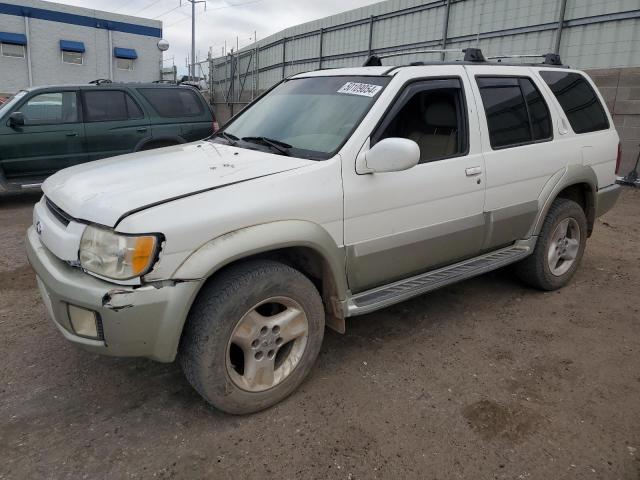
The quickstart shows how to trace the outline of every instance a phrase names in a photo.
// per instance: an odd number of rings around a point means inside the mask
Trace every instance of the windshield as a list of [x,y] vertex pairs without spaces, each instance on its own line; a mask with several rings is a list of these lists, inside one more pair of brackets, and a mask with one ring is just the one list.
[[[285,149],[291,155],[305,158],[320,159],[330,158],[344,143],[376,100],[389,81],[390,77],[343,76],[339,77],[318,77],[294,79],[285,82],[244,111],[224,129],[224,136],[218,137],[213,141],[223,141],[231,143],[234,138],[238,140],[237,146],[248,148],[259,144],[260,148],[266,148],[272,151]],[[278,144],[273,149],[269,142]]]
[[22,98],[27,94],[27,91],[21,90],[14,95],[8,98],[6,102],[0,106],[0,117],[6,113]]

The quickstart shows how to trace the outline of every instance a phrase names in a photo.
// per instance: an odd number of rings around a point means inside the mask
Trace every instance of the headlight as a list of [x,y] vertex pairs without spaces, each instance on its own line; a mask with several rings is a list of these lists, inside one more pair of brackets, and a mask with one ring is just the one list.
[[107,229],[89,225],[85,230],[81,239],[79,255],[81,266],[86,270],[105,277],[120,280],[126,280],[141,276],[149,271],[155,259],[158,245],[158,238],[154,235],[129,235],[119,234]]

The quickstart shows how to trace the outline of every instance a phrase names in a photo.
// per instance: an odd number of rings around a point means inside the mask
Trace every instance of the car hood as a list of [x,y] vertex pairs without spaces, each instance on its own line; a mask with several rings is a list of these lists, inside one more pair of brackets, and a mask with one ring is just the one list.
[[125,215],[178,198],[286,171],[313,165],[314,161],[277,155],[261,151],[244,149],[203,141],[194,143],[130,154],[71,167],[63,170],[48,178],[42,186],[43,193],[57,206],[72,217],[113,227]]

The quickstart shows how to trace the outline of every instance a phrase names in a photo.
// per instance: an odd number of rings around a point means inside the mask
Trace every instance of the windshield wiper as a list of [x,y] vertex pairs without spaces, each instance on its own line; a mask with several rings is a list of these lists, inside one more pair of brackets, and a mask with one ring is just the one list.
[[291,156],[289,149],[293,148],[292,145],[286,143],[276,139],[272,139],[267,137],[261,136],[252,137],[251,135],[247,137],[243,137],[242,140],[251,143],[257,143],[269,146],[278,151],[283,155],[287,156]]
[[231,145],[235,145],[239,139],[238,137],[223,130],[221,130],[212,135],[215,137],[220,136],[227,140]]

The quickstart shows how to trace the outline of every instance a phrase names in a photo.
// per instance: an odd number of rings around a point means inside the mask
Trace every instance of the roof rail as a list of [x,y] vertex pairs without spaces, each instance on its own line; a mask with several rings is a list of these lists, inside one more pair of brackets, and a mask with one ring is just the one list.
[[[463,53],[464,57],[463,61],[473,63],[490,63],[489,60],[497,60],[499,64],[502,59],[527,58],[543,58],[543,65],[563,66],[559,55],[554,53],[538,54],[510,54],[485,57],[481,49],[477,48],[468,48],[464,49],[433,49],[406,51],[392,53],[379,55],[370,55],[362,66],[382,66],[382,59],[387,58],[417,54],[446,53]],[[415,62],[410,65],[420,65],[422,62]]]
[[484,62],[486,61],[480,49],[476,48],[469,48],[465,49],[432,49],[409,51],[398,52],[380,55],[370,55],[362,66],[382,66],[381,59],[417,54],[448,53],[464,53],[464,61],[471,62]]
[[112,80],[108,79],[98,79],[88,82],[90,84],[100,85],[104,84],[108,84],[113,83]]
[[499,62],[503,59],[534,58],[543,58],[543,64],[559,66],[563,65],[561,59],[559,55],[554,53],[547,53],[542,55],[538,54],[512,54],[492,56],[488,57],[489,60],[498,60]]

